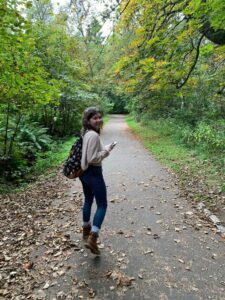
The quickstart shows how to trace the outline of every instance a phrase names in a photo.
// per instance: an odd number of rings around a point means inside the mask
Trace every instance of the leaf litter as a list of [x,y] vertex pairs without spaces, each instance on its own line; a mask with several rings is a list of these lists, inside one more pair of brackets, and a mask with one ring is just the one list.
[[[81,202],[80,195],[76,192],[72,198],[65,192],[69,189],[71,182],[65,180],[60,173],[57,176],[46,179],[40,179],[26,190],[14,194],[0,195],[1,210],[0,247],[0,264],[1,274],[0,279],[1,283],[0,298],[9,299],[37,299],[44,299],[46,296],[46,290],[57,283],[57,279],[65,274],[69,267],[67,261],[74,251],[80,250],[79,245],[70,239],[70,235],[66,230],[73,228],[73,231],[79,229],[74,219],[74,214],[80,210],[81,206]],[[62,198],[64,203],[60,202]],[[72,201],[74,205],[70,205]]]
[[[0,196],[1,204],[1,225],[0,232],[2,236],[0,243],[0,264],[1,272],[0,279],[1,285],[0,294],[0,298],[9,299],[48,299],[49,289],[54,287],[55,295],[55,299],[87,299],[96,297],[96,292],[90,287],[86,281],[79,281],[74,279],[72,289],[67,293],[63,290],[59,290],[62,282],[71,268],[69,261],[75,250],[81,252],[85,258],[88,256],[80,245],[80,240],[72,240],[71,236],[75,232],[80,234],[81,230],[75,220],[74,215],[80,212],[82,205],[81,194],[74,191],[72,196],[67,194],[72,182],[64,179],[61,174],[57,174],[57,176],[48,180],[39,180],[29,188],[31,189],[19,193]],[[125,275],[124,271],[129,263],[126,253],[113,251],[109,252],[115,257],[115,269],[109,272],[107,277],[115,282],[115,286],[109,290],[120,290],[124,293],[127,289],[132,287],[132,283],[136,278]],[[122,235],[128,238],[135,236],[131,233],[120,230],[116,233]],[[81,265],[88,264],[85,260]],[[104,249],[104,243],[99,246]],[[117,196],[116,202],[120,199]]]

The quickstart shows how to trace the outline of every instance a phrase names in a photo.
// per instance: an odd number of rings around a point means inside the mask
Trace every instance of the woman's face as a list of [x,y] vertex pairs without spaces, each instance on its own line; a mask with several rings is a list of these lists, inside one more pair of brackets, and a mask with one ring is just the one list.
[[94,129],[98,132],[99,132],[102,126],[103,122],[102,117],[100,113],[95,114],[92,118],[90,118],[88,122],[91,126]]

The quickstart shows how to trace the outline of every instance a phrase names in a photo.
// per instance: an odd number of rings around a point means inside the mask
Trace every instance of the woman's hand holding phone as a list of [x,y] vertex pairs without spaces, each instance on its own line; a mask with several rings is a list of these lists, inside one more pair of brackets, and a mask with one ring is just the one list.
[[113,142],[110,144],[105,146],[105,149],[110,152],[115,146],[117,143],[115,140],[114,142]]

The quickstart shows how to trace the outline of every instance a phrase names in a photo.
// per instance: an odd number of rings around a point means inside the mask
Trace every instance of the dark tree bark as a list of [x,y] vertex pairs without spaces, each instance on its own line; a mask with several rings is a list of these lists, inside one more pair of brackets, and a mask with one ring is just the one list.
[[203,33],[205,37],[214,43],[220,45],[225,45],[225,30],[220,29],[216,30],[214,30],[211,26],[209,21],[205,21],[202,27],[201,32],[202,33]]

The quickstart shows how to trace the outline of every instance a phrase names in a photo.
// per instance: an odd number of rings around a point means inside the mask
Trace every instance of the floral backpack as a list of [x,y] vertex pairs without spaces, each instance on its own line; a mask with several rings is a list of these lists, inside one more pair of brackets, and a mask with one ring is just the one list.
[[71,179],[76,178],[82,175],[83,171],[81,168],[82,147],[83,141],[83,137],[80,135],[78,139],[76,140],[71,149],[70,152],[69,156],[64,163],[63,168],[63,173],[67,178]]

